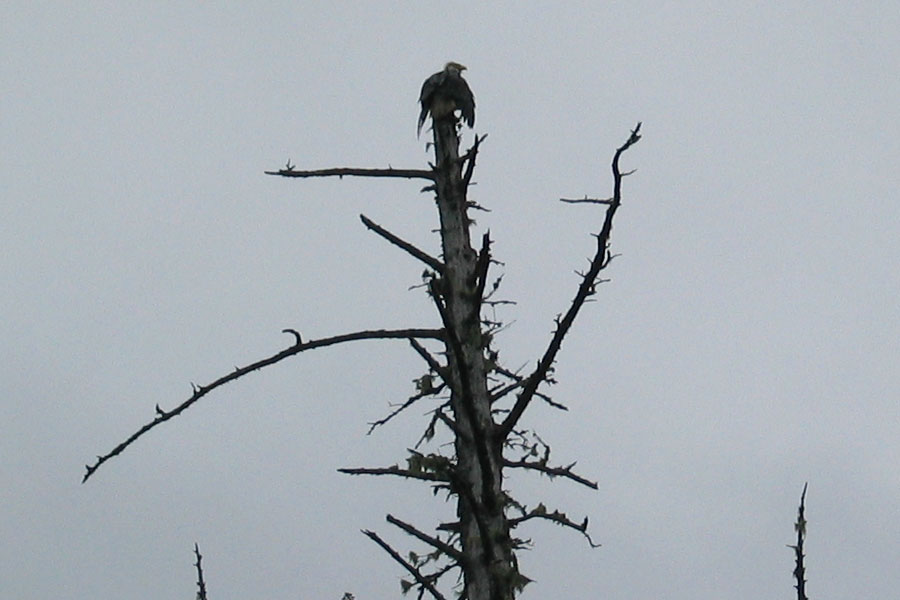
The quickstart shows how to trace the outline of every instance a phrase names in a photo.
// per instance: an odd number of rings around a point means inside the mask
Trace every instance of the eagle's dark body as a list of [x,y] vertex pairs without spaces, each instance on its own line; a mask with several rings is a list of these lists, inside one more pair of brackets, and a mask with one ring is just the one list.
[[455,111],[460,110],[463,120],[469,127],[473,127],[475,118],[475,104],[474,97],[466,81],[462,78],[461,73],[466,67],[454,62],[448,62],[443,70],[430,76],[423,84],[420,96],[421,111],[419,116],[418,131],[419,135],[429,113],[434,120],[455,118]]

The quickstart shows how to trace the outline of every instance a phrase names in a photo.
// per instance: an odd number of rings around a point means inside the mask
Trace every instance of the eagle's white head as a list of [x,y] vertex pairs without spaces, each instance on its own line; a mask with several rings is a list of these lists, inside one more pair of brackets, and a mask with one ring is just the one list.
[[449,73],[454,71],[457,75],[468,68],[466,66],[456,62],[452,62],[445,63],[444,71]]

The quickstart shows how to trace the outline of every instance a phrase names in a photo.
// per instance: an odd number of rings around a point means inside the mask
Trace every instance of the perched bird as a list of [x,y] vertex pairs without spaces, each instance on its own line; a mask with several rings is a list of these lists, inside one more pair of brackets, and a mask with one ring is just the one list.
[[430,76],[423,84],[420,95],[421,111],[419,116],[417,134],[420,135],[422,127],[429,113],[434,120],[454,118],[456,110],[460,110],[463,119],[470,128],[474,126],[475,114],[474,115],[475,104],[474,97],[466,81],[462,78],[461,73],[467,67],[455,62],[448,62],[443,70]]

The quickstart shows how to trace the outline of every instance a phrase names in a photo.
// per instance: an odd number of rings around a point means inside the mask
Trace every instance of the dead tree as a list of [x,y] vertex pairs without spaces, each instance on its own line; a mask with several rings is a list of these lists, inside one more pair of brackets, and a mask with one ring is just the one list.
[[453,437],[452,451],[410,449],[405,466],[345,468],[340,471],[355,475],[388,475],[424,481],[456,499],[456,518],[437,524],[432,534],[389,514],[386,521],[429,547],[427,553],[402,555],[373,531],[362,532],[388,553],[410,576],[402,582],[404,592],[415,588],[420,598],[426,593],[438,600],[447,597],[439,589],[445,575],[455,572],[462,597],[472,600],[512,600],[529,580],[518,569],[515,552],[528,542],[513,534],[520,525],[533,520],[545,520],[578,531],[594,546],[587,532],[588,520],[574,521],[561,511],[518,501],[503,487],[504,469],[524,469],[569,480],[596,489],[597,484],[573,472],[574,463],[563,467],[550,463],[550,448],[536,433],[519,428],[521,417],[536,398],[556,408],[566,409],[540,390],[552,382],[553,365],[564,338],[587,300],[596,293],[600,273],[612,259],[609,247],[614,216],[620,206],[624,174],[619,167],[620,156],[640,139],[640,122],[612,159],[613,195],[605,199],[562,200],[603,205],[605,210],[596,233],[596,249],[567,309],[557,317],[552,337],[530,373],[522,374],[502,367],[493,339],[501,324],[486,317],[483,309],[491,304],[500,279],[491,280],[492,257],[489,231],[482,235],[478,249],[472,246],[470,210],[474,207],[467,197],[483,136],[475,136],[471,147],[460,155],[460,123],[455,110],[432,116],[434,163],[429,169],[399,169],[337,168],[311,171],[297,169],[289,163],[283,169],[266,173],[288,178],[360,176],[424,180],[423,192],[434,194],[440,222],[441,254],[435,257],[361,215],[365,227],[425,264],[426,287],[439,316],[439,327],[360,331],[307,341],[294,329],[283,330],[294,337],[292,345],[268,357],[235,370],[206,385],[194,386],[192,396],[170,411],[157,406],[155,418],[85,469],[84,481],[149,430],[174,417],[220,386],[303,352],[330,345],[365,339],[404,339],[426,364],[426,371],[417,382],[417,392],[392,413],[372,425],[373,430],[416,403],[432,401],[431,418],[417,447],[428,446],[437,435]]
[[794,551],[795,557],[795,564],[793,575],[796,581],[795,587],[797,594],[797,600],[808,600],[805,587],[807,582],[805,577],[804,550],[804,543],[806,535],[805,498],[808,484],[805,483],[801,496],[798,512],[798,516],[794,526],[797,537],[796,543],[792,545],[787,546]]

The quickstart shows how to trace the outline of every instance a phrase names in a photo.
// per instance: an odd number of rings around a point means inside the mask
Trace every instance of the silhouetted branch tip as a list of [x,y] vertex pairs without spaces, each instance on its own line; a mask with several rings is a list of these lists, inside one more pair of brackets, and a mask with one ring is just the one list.
[[[287,328],[282,330],[282,332],[293,335],[295,339],[294,346],[300,346],[302,343],[302,338],[300,333],[293,329]],[[235,367],[237,371],[240,368]]]

